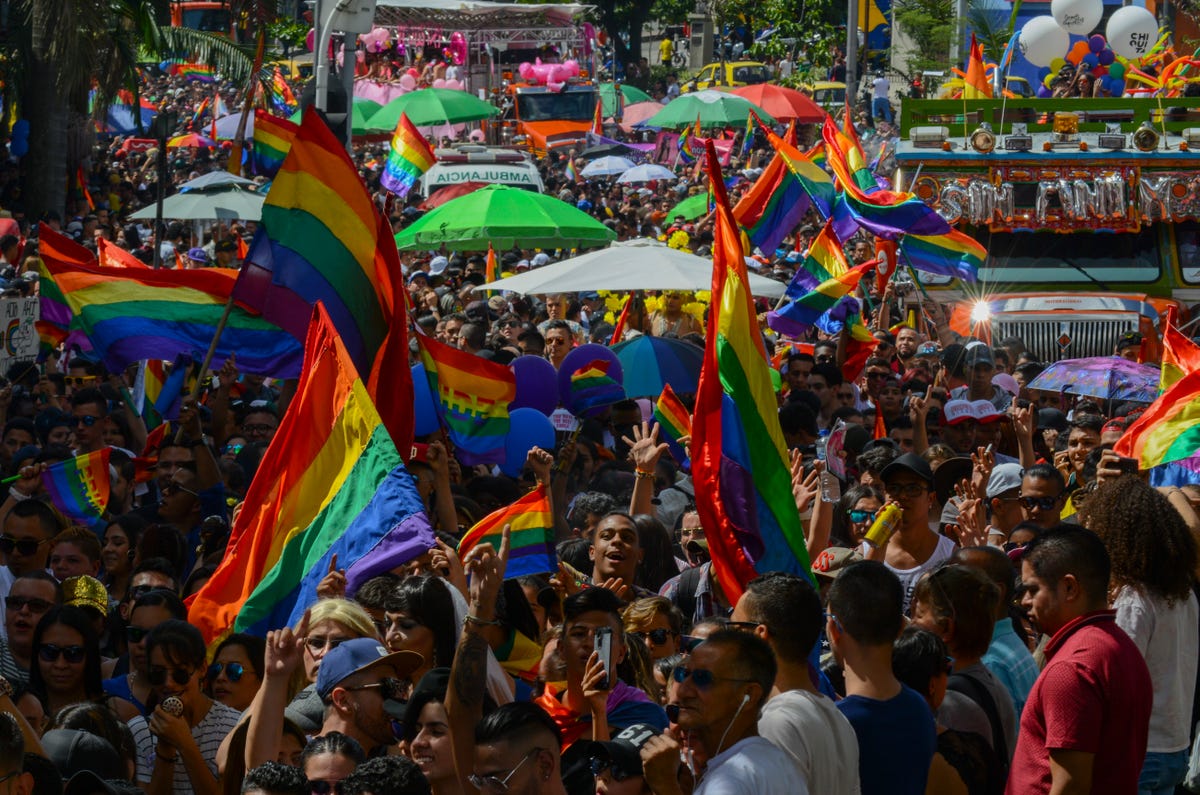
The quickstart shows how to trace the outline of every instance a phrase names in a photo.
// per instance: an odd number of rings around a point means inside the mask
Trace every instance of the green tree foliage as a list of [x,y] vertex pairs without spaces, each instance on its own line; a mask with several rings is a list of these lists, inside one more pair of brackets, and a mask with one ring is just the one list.
[[913,45],[906,64],[909,74],[916,74],[923,70],[945,70],[949,68],[949,49],[956,30],[953,0],[897,0],[893,5],[895,22],[904,35],[911,39]]

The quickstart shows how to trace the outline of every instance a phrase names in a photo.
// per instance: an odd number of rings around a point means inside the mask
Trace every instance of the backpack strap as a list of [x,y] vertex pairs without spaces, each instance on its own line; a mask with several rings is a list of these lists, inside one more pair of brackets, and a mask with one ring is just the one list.
[[948,689],[967,696],[984,710],[990,724],[993,737],[993,746],[1001,760],[1007,768],[1009,758],[1006,735],[999,714],[998,708],[989,690],[980,682],[968,674],[957,672],[949,676]]

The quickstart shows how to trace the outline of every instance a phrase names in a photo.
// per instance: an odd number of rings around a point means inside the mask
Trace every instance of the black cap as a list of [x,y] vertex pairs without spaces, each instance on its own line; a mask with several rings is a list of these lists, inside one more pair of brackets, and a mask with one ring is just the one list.
[[1115,350],[1120,351],[1132,347],[1140,347],[1143,341],[1142,335],[1137,332],[1126,332],[1119,337],[1115,346]]
[[103,779],[120,779],[125,771],[120,755],[108,740],[87,732],[68,729],[58,729],[45,732],[41,743],[46,755],[55,765],[65,780],[83,771],[90,771]]
[[886,484],[888,480],[903,471],[912,472],[932,486],[935,477],[927,461],[912,452],[902,454],[886,466],[880,473],[881,480]]
[[974,465],[969,457],[958,456],[943,461],[933,473],[933,486],[939,502],[944,504],[953,496],[955,485],[965,478],[970,478]]

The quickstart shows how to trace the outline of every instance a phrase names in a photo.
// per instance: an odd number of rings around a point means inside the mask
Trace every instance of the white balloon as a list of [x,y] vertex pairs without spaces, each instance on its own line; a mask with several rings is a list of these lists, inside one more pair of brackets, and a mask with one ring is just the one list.
[[1134,6],[1126,6],[1114,12],[1107,23],[1106,35],[1109,45],[1115,54],[1133,60],[1145,56],[1157,41],[1159,25],[1153,14],[1145,8]]
[[1051,14],[1058,26],[1069,33],[1084,35],[1090,34],[1100,22],[1103,15],[1103,0],[1051,0]]
[[1029,20],[1021,30],[1018,45],[1021,53],[1032,65],[1047,68],[1054,59],[1065,56],[1069,46],[1069,34],[1060,27],[1051,16],[1040,16]]

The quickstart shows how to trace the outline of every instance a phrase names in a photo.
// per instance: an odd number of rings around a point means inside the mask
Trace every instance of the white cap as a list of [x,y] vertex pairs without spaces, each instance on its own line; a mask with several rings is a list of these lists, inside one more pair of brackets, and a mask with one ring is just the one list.
[[445,271],[448,265],[448,258],[444,256],[436,256],[430,262],[430,266],[429,273],[432,275],[439,275]]

